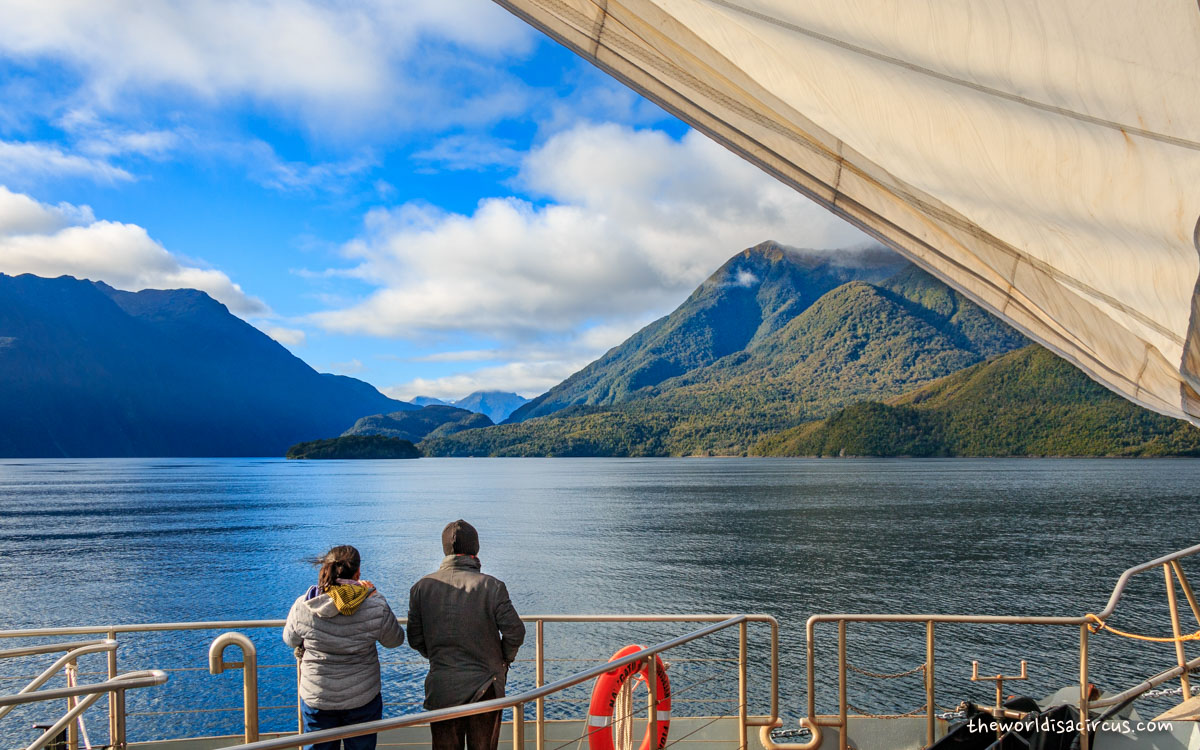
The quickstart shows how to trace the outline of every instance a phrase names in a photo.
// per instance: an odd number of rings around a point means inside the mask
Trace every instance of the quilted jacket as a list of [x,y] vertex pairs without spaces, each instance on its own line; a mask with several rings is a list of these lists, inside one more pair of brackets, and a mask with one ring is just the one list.
[[308,600],[301,595],[292,606],[283,631],[283,641],[296,648],[301,660],[299,693],[302,700],[312,708],[327,710],[353,709],[364,705],[381,692],[380,668],[376,642],[391,649],[404,643],[404,633],[384,596],[377,592],[364,601],[350,614],[341,614],[333,598],[327,593]]

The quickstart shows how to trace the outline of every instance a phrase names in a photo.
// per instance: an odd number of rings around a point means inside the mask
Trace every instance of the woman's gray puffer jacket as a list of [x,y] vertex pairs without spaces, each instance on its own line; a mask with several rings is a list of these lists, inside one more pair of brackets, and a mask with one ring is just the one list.
[[283,631],[283,640],[289,646],[302,648],[299,693],[301,699],[312,708],[324,710],[352,709],[365,705],[381,692],[380,668],[376,642],[388,648],[398,647],[404,640],[404,633],[383,595],[377,592],[364,601],[350,614],[341,614],[328,592],[307,600],[303,595],[293,604]]

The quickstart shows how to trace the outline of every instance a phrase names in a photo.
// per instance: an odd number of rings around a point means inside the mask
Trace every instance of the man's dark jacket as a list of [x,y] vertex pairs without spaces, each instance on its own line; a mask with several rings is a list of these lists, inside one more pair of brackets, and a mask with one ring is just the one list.
[[422,578],[411,588],[407,630],[409,644],[431,662],[425,685],[425,708],[431,710],[476,701],[490,686],[495,685],[496,697],[503,697],[508,666],[514,659],[524,639],[525,628],[513,606],[503,582],[481,572],[478,558],[468,555],[450,555],[444,558],[438,570]]

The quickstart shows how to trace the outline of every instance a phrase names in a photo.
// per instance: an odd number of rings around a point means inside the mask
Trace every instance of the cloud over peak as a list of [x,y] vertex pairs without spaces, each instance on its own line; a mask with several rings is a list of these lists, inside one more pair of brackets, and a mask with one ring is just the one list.
[[248,295],[223,272],[186,263],[150,237],[144,228],[133,224],[96,220],[89,207],[66,204],[50,205],[0,186],[0,272],[13,275],[28,273],[46,277],[67,275],[105,282],[117,288],[134,291],[149,288],[191,288],[203,290],[240,315],[264,315],[269,309],[261,300]]
[[862,235],[797,194],[693,131],[677,142],[662,132],[611,125],[582,124],[556,135],[524,156],[516,181],[530,195],[483,199],[469,216],[415,203],[370,212],[362,235],[342,249],[354,266],[337,272],[377,286],[377,290],[355,304],[314,314],[313,320],[328,331],[390,337],[466,331],[520,340],[578,329],[601,320],[642,320],[648,313],[665,311],[738,250],[768,238],[815,248],[862,243]]

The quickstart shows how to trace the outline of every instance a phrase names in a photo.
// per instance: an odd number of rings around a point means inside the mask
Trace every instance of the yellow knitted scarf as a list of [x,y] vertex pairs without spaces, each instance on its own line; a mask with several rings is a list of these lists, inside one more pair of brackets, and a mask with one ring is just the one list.
[[330,587],[326,591],[332,598],[339,612],[344,615],[352,615],[374,590],[374,588],[355,584],[338,584]]

